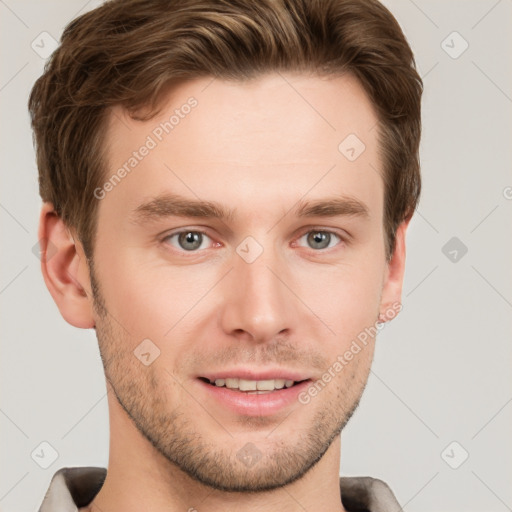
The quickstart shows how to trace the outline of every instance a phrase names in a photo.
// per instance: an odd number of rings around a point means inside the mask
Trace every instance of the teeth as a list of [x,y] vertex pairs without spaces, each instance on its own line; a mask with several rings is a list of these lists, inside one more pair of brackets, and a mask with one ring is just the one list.
[[285,385],[285,380],[283,379],[277,379],[273,381],[275,382],[274,383],[275,389],[282,389]]
[[257,388],[257,381],[246,380],[244,379],[239,379],[239,386],[238,386],[240,391],[255,391]]
[[226,387],[230,389],[237,389],[244,392],[263,391],[272,391],[281,389],[285,387],[289,388],[295,384],[293,380],[278,379],[258,380],[250,380],[234,378],[227,378],[225,379],[216,379],[214,383],[216,387]]
[[278,380],[260,380],[262,381],[257,381],[256,386],[258,390],[272,391],[272,390],[276,389],[280,389],[277,384],[278,384]]
[[238,389],[239,385],[239,379],[235,378],[229,378],[225,379],[225,384],[227,388]]

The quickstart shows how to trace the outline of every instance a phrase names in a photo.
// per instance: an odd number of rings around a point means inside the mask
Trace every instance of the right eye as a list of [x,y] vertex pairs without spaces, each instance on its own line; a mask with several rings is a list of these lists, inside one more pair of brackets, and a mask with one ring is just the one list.
[[168,243],[178,250],[189,252],[197,252],[200,248],[205,249],[202,244],[205,242],[205,238],[210,239],[210,238],[204,231],[190,230],[183,230],[165,236],[161,242]]

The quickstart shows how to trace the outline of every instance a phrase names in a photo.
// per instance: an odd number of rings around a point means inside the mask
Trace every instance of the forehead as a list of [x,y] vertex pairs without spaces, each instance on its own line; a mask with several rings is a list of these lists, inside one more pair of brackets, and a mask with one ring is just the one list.
[[227,81],[208,77],[184,82],[172,89],[155,118],[143,122],[132,119],[121,107],[114,108],[110,114],[106,143],[108,158],[107,180],[121,168],[125,170],[100,205],[100,210],[115,202],[131,210],[136,209],[140,202],[167,192],[229,204],[234,207],[258,203],[261,208],[280,207],[307,194],[312,198],[334,193],[355,195],[375,209],[381,209],[382,181],[380,175],[381,164],[378,149],[377,117],[374,108],[358,81],[350,75],[327,77],[274,73],[243,82]]

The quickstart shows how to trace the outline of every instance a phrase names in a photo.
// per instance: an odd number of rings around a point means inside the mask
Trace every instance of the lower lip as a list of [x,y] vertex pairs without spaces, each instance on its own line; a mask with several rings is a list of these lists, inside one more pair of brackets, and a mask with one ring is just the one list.
[[279,412],[288,407],[294,403],[298,403],[298,395],[310,385],[310,380],[304,381],[289,388],[285,388],[262,394],[242,392],[224,387],[218,387],[197,379],[199,383],[209,396],[213,398],[223,406],[238,414],[249,416],[268,416]]

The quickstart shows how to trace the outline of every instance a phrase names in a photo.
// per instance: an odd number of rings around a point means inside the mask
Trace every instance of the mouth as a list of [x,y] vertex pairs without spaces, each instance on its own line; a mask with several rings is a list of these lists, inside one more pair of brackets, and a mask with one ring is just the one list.
[[308,381],[311,379],[304,379],[295,381],[290,379],[273,379],[255,380],[232,377],[212,379],[204,377],[199,377],[199,379],[213,387],[230,389],[230,390],[248,394],[269,394],[284,389],[288,389]]
[[271,417],[278,414],[282,414],[291,407],[296,407],[301,404],[298,399],[300,393],[305,391],[314,379],[297,374],[284,371],[269,371],[256,374],[251,371],[241,371],[236,371],[197,377],[198,391],[211,405],[225,411],[230,411],[238,416]]

